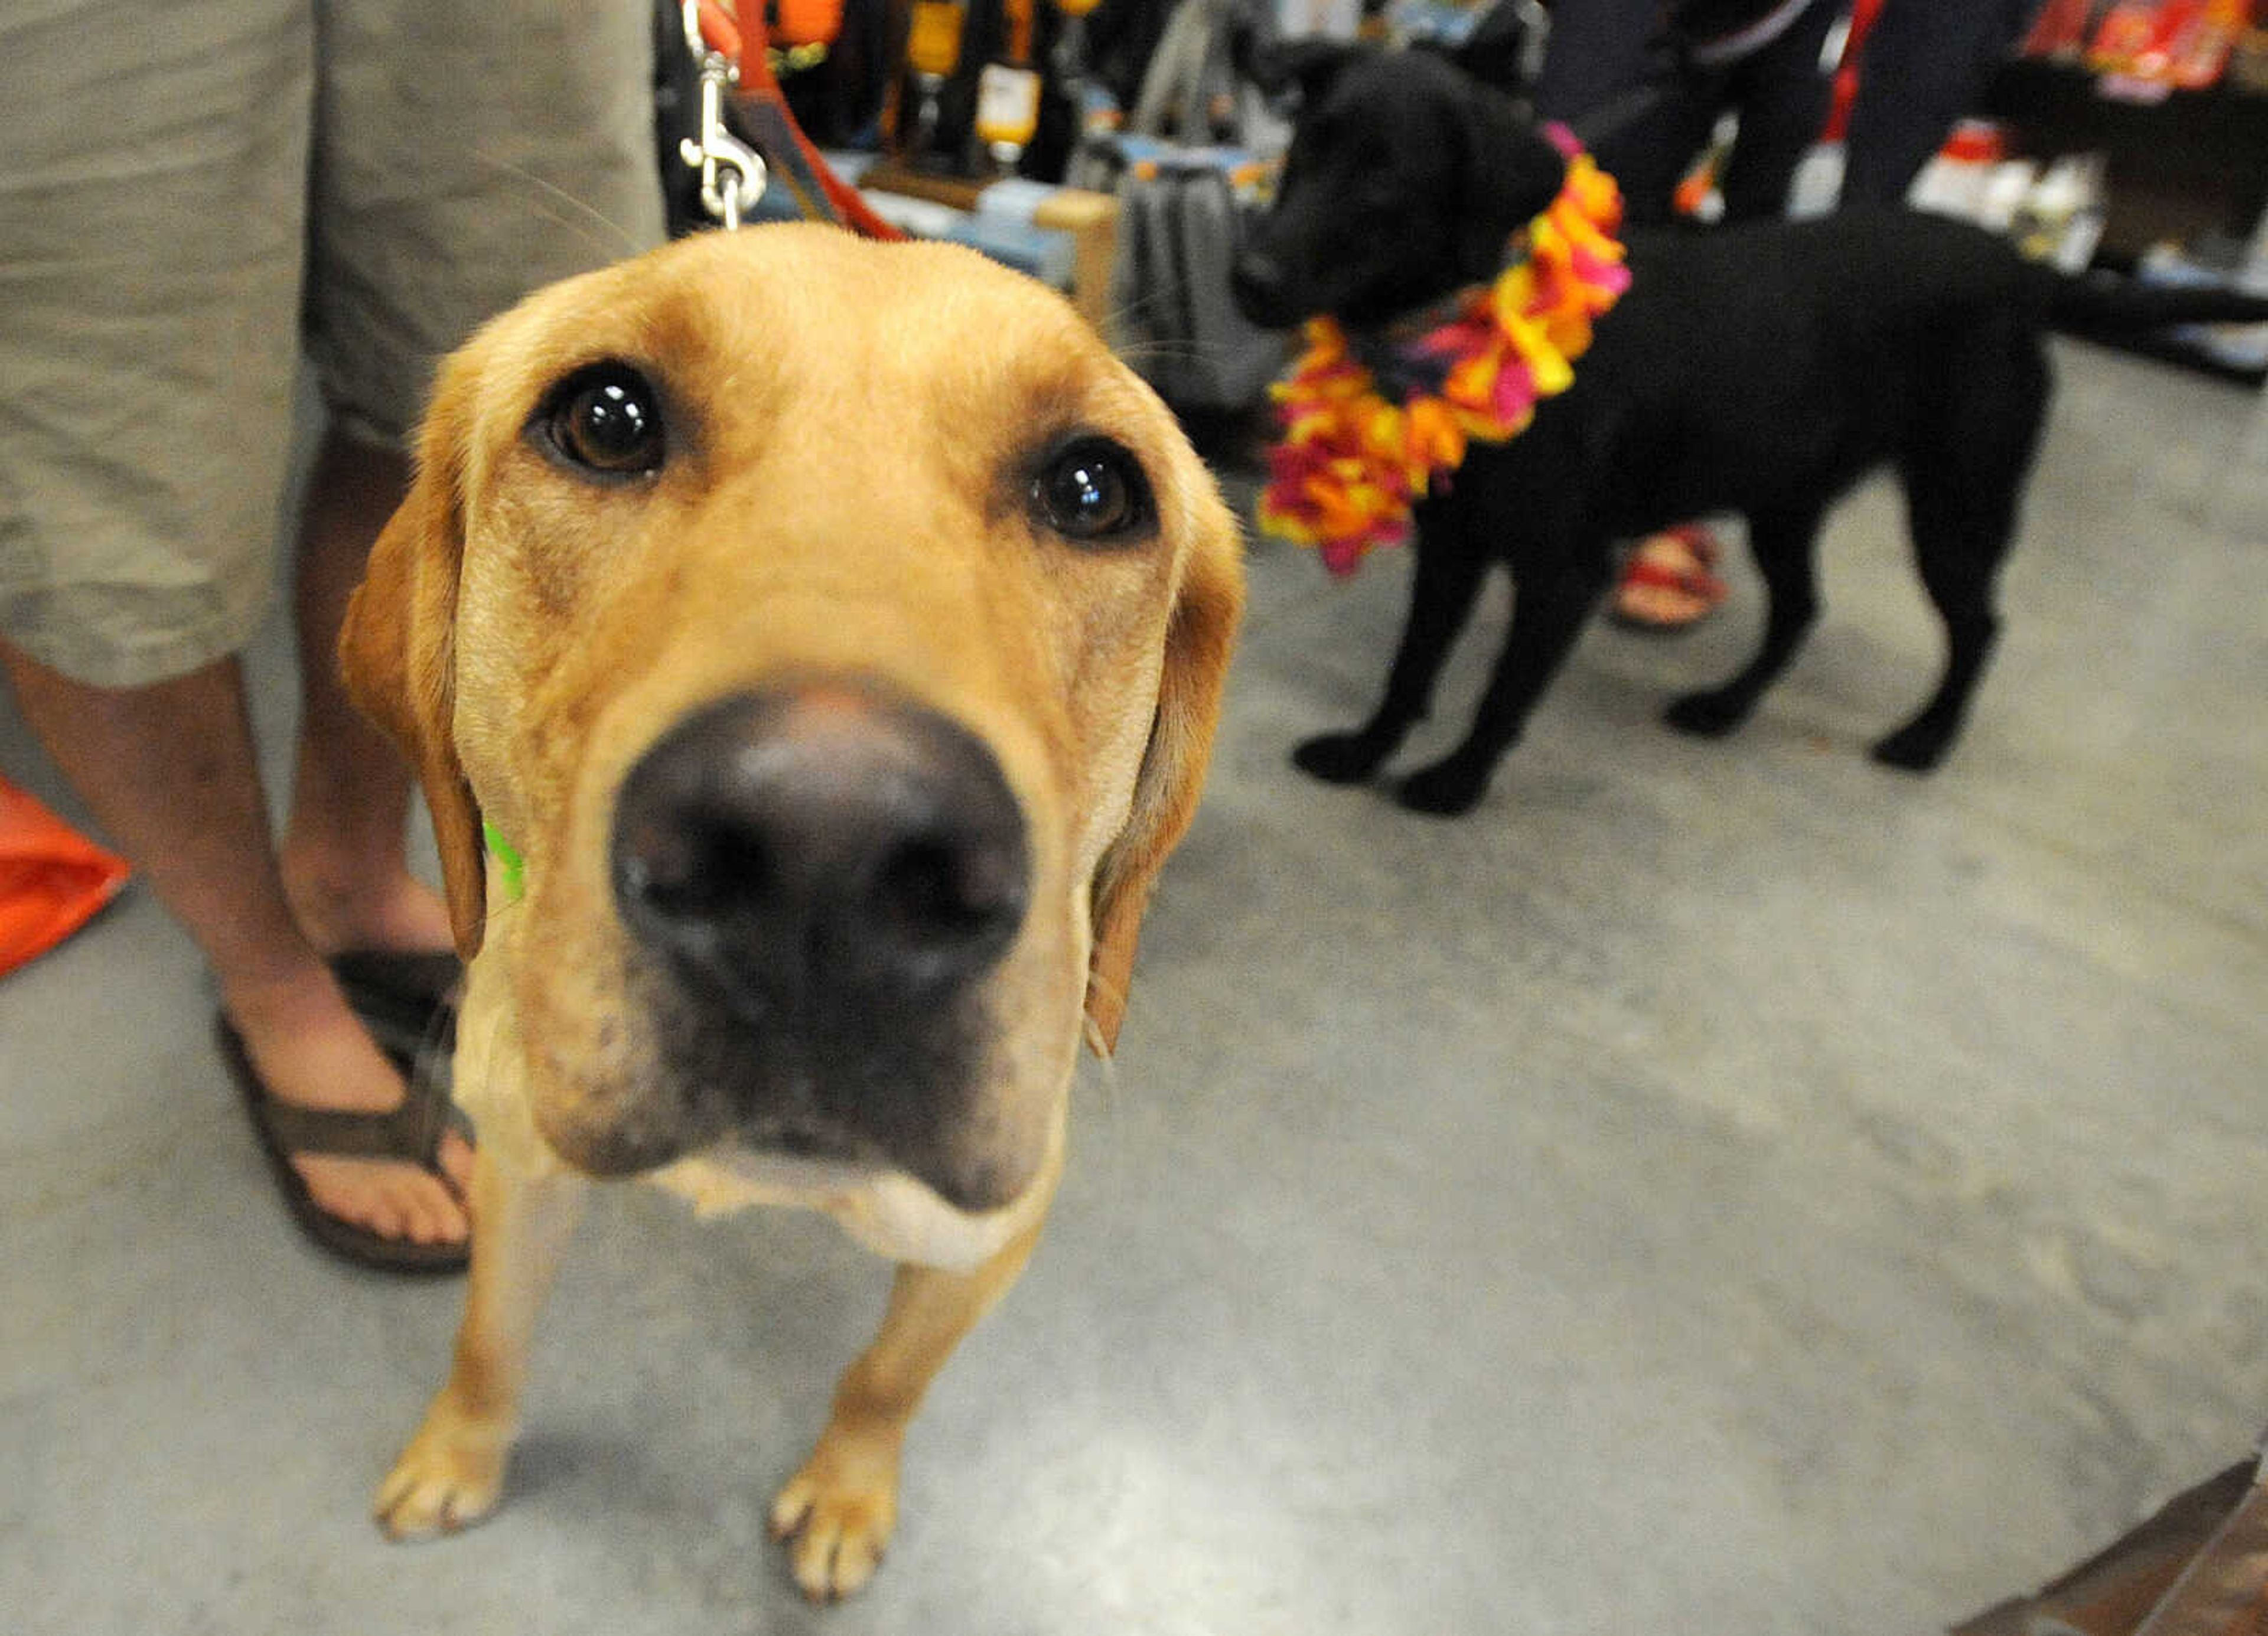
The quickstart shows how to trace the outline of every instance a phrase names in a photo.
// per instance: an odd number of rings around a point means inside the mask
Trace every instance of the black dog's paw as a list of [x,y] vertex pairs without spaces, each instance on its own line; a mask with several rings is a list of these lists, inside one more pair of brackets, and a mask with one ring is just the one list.
[[1489,777],[1485,770],[1476,773],[1452,760],[1417,772],[1403,782],[1395,792],[1396,802],[1406,810],[1432,816],[1454,817],[1469,812],[1480,801],[1486,791]]
[[1942,762],[1950,747],[1949,733],[1933,725],[1917,721],[1892,733],[1872,747],[1872,758],[1883,765],[1918,774],[1932,771]]
[[1323,782],[1341,785],[1359,782],[1373,775],[1389,752],[1362,733],[1329,733],[1310,738],[1294,748],[1292,762],[1300,770]]
[[1664,712],[1663,720],[1675,730],[1692,735],[1716,738],[1728,735],[1745,720],[1750,710],[1749,703],[1726,697],[1721,692],[1712,690],[1687,694],[1675,700]]

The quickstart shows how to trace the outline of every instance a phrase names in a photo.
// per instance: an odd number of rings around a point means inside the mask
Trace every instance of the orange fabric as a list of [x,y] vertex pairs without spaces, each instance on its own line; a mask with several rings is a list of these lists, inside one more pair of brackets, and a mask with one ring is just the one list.
[[122,887],[130,873],[125,862],[76,833],[29,794],[0,778],[0,975],[11,971],[58,944],[108,903]]

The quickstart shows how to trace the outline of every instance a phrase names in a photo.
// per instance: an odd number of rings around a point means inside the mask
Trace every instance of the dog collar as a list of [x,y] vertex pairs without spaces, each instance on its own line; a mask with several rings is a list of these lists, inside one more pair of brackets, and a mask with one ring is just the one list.
[[1263,527],[1318,549],[1331,573],[1350,575],[1370,549],[1406,541],[1415,504],[1462,465],[1470,441],[1504,443],[1527,428],[1540,401],[1565,391],[1573,380],[1572,364],[1591,344],[1593,320],[1607,312],[1630,285],[1617,230],[1623,208],[1619,190],[1563,125],[1550,124],[1543,131],[1568,159],[1562,189],[1515,238],[1516,255],[1492,284],[1457,298],[1454,315],[1409,341],[1353,340],[1329,317],[1309,320],[1306,350],[1289,377],[1271,388],[1283,432],[1270,453],[1270,478],[1258,508]]
[[519,850],[504,836],[492,823],[483,820],[482,828],[486,848],[500,865],[504,888],[508,902],[519,903],[525,894],[525,859]]

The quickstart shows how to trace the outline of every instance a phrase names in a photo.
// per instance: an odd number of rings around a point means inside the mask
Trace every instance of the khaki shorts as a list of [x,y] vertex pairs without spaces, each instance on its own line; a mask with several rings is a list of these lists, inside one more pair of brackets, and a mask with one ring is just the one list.
[[304,350],[340,429],[398,446],[415,423],[435,359],[531,288],[657,244],[662,235],[651,96],[652,6],[645,0],[43,0],[0,16],[0,55],[12,93],[0,102],[0,634],[48,666],[95,686],[135,686],[182,674],[243,646],[264,614],[291,438],[292,383]]

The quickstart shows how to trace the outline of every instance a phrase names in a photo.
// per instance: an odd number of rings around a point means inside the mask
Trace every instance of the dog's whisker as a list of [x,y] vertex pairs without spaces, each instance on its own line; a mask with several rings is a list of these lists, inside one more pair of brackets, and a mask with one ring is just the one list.
[[[519,164],[487,154],[475,154],[478,162],[534,188],[568,208],[574,215],[537,210],[533,201],[526,201],[531,211],[578,235],[585,242],[610,251],[609,259],[635,254],[651,247],[641,241],[621,223],[578,196]],[[595,235],[589,227],[592,223],[605,230],[612,242]]]
[[1108,316],[1108,323],[1115,327],[1162,313],[1171,315],[1174,307],[1164,292],[1138,296],[1112,308]]
[[1131,343],[1120,349],[1120,357],[1130,363],[1159,359],[1193,362],[1205,361],[1208,357],[1219,355],[1217,349],[1206,349],[1194,343],[1167,340],[1152,340]]

